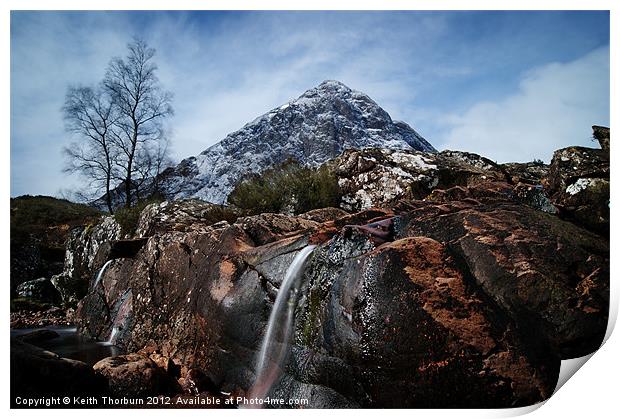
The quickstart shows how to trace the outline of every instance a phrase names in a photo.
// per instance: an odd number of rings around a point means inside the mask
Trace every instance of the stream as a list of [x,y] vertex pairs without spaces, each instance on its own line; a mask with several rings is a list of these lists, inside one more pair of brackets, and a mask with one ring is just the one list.
[[54,338],[37,342],[36,346],[55,353],[61,357],[82,361],[92,366],[100,360],[107,357],[119,355],[123,352],[117,347],[104,342],[99,342],[87,337],[81,335],[77,332],[77,328],[68,326],[54,326],[52,325],[38,328],[11,329],[10,333],[11,339],[38,330],[45,329],[54,331],[60,335]]

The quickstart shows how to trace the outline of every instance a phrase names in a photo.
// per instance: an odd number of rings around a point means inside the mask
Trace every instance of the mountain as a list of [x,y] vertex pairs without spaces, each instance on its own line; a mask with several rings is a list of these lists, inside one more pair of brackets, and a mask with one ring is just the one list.
[[435,152],[435,148],[406,123],[392,120],[388,113],[365,94],[351,89],[341,82],[328,80],[307,91],[298,98],[270,111],[254,120],[196,156],[185,159],[178,165],[163,172],[160,179],[161,188],[169,199],[197,198],[214,203],[224,203],[237,182],[249,173],[258,173],[290,159],[309,166],[316,166],[339,155],[346,149],[360,149],[374,147]]

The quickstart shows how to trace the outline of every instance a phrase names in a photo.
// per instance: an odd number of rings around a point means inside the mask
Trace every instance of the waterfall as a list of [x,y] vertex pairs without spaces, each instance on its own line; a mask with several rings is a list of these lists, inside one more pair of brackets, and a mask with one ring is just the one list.
[[114,339],[116,335],[117,335],[120,329],[121,328],[117,326],[113,326],[109,337],[107,341],[103,342],[104,345],[109,346],[114,345]]
[[131,290],[127,290],[120,298],[120,302],[116,304],[117,309],[115,314],[111,320],[111,330],[108,339],[105,343],[107,345],[115,345],[117,334],[128,327],[128,319],[131,315],[132,309]]
[[267,395],[271,387],[280,375],[290,344],[299,284],[301,280],[305,262],[316,246],[311,244],[302,249],[295,257],[289,267],[281,284],[267,324],[266,332],[263,339],[256,367],[256,380],[250,392],[252,398],[262,398]]
[[96,279],[93,286],[93,289],[95,289],[101,280],[102,277],[104,273],[107,268],[113,261],[113,259],[110,259],[105,263],[99,271],[97,275]]

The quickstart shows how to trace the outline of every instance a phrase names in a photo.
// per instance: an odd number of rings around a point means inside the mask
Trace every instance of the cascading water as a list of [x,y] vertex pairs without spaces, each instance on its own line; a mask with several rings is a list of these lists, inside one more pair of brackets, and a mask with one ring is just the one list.
[[103,344],[109,346],[114,345],[114,340],[120,329],[118,326],[114,326],[111,331],[110,334],[110,335],[107,341],[103,342]]
[[120,302],[117,306],[116,312],[111,322],[111,330],[108,339],[105,343],[107,345],[115,345],[116,343],[118,333],[127,327],[127,322],[132,310],[132,306],[131,291],[129,290],[120,298]]
[[[288,269],[280,287],[268,321],[266,332],[264,336],[256,367],[257,378],[250,392],[252,398],[262,398],[266,396],[274,383],[280,375],[290,344],[296,302],[305,262],[316,246],[310,245],[302,249],[295,257]],[[258,405],[250,407],[261,407]]]
[[105,263],[99,271],[96,278],[93,287],[94,290],[100,282],[104,273],[109,265],[113,262],[113,259],[110,259]]

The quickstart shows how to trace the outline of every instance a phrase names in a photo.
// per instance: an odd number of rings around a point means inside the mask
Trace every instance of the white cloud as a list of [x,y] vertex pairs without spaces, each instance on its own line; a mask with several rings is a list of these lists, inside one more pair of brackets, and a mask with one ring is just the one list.
[[461,114],[448,116],[445,121],[448,127],[447,134],[437,145],[442,149],[455,149],[475,152],[499,162],[518,161],[529,161],[538,158],[548,161],[554,150],[572,145],[595,146],[591,141],[591,125],[609,125],[609,47],[597,49],[578,59],[565,63],[553,63],[534,69],[523,76],[517,92],[498,101],[477,103]]

